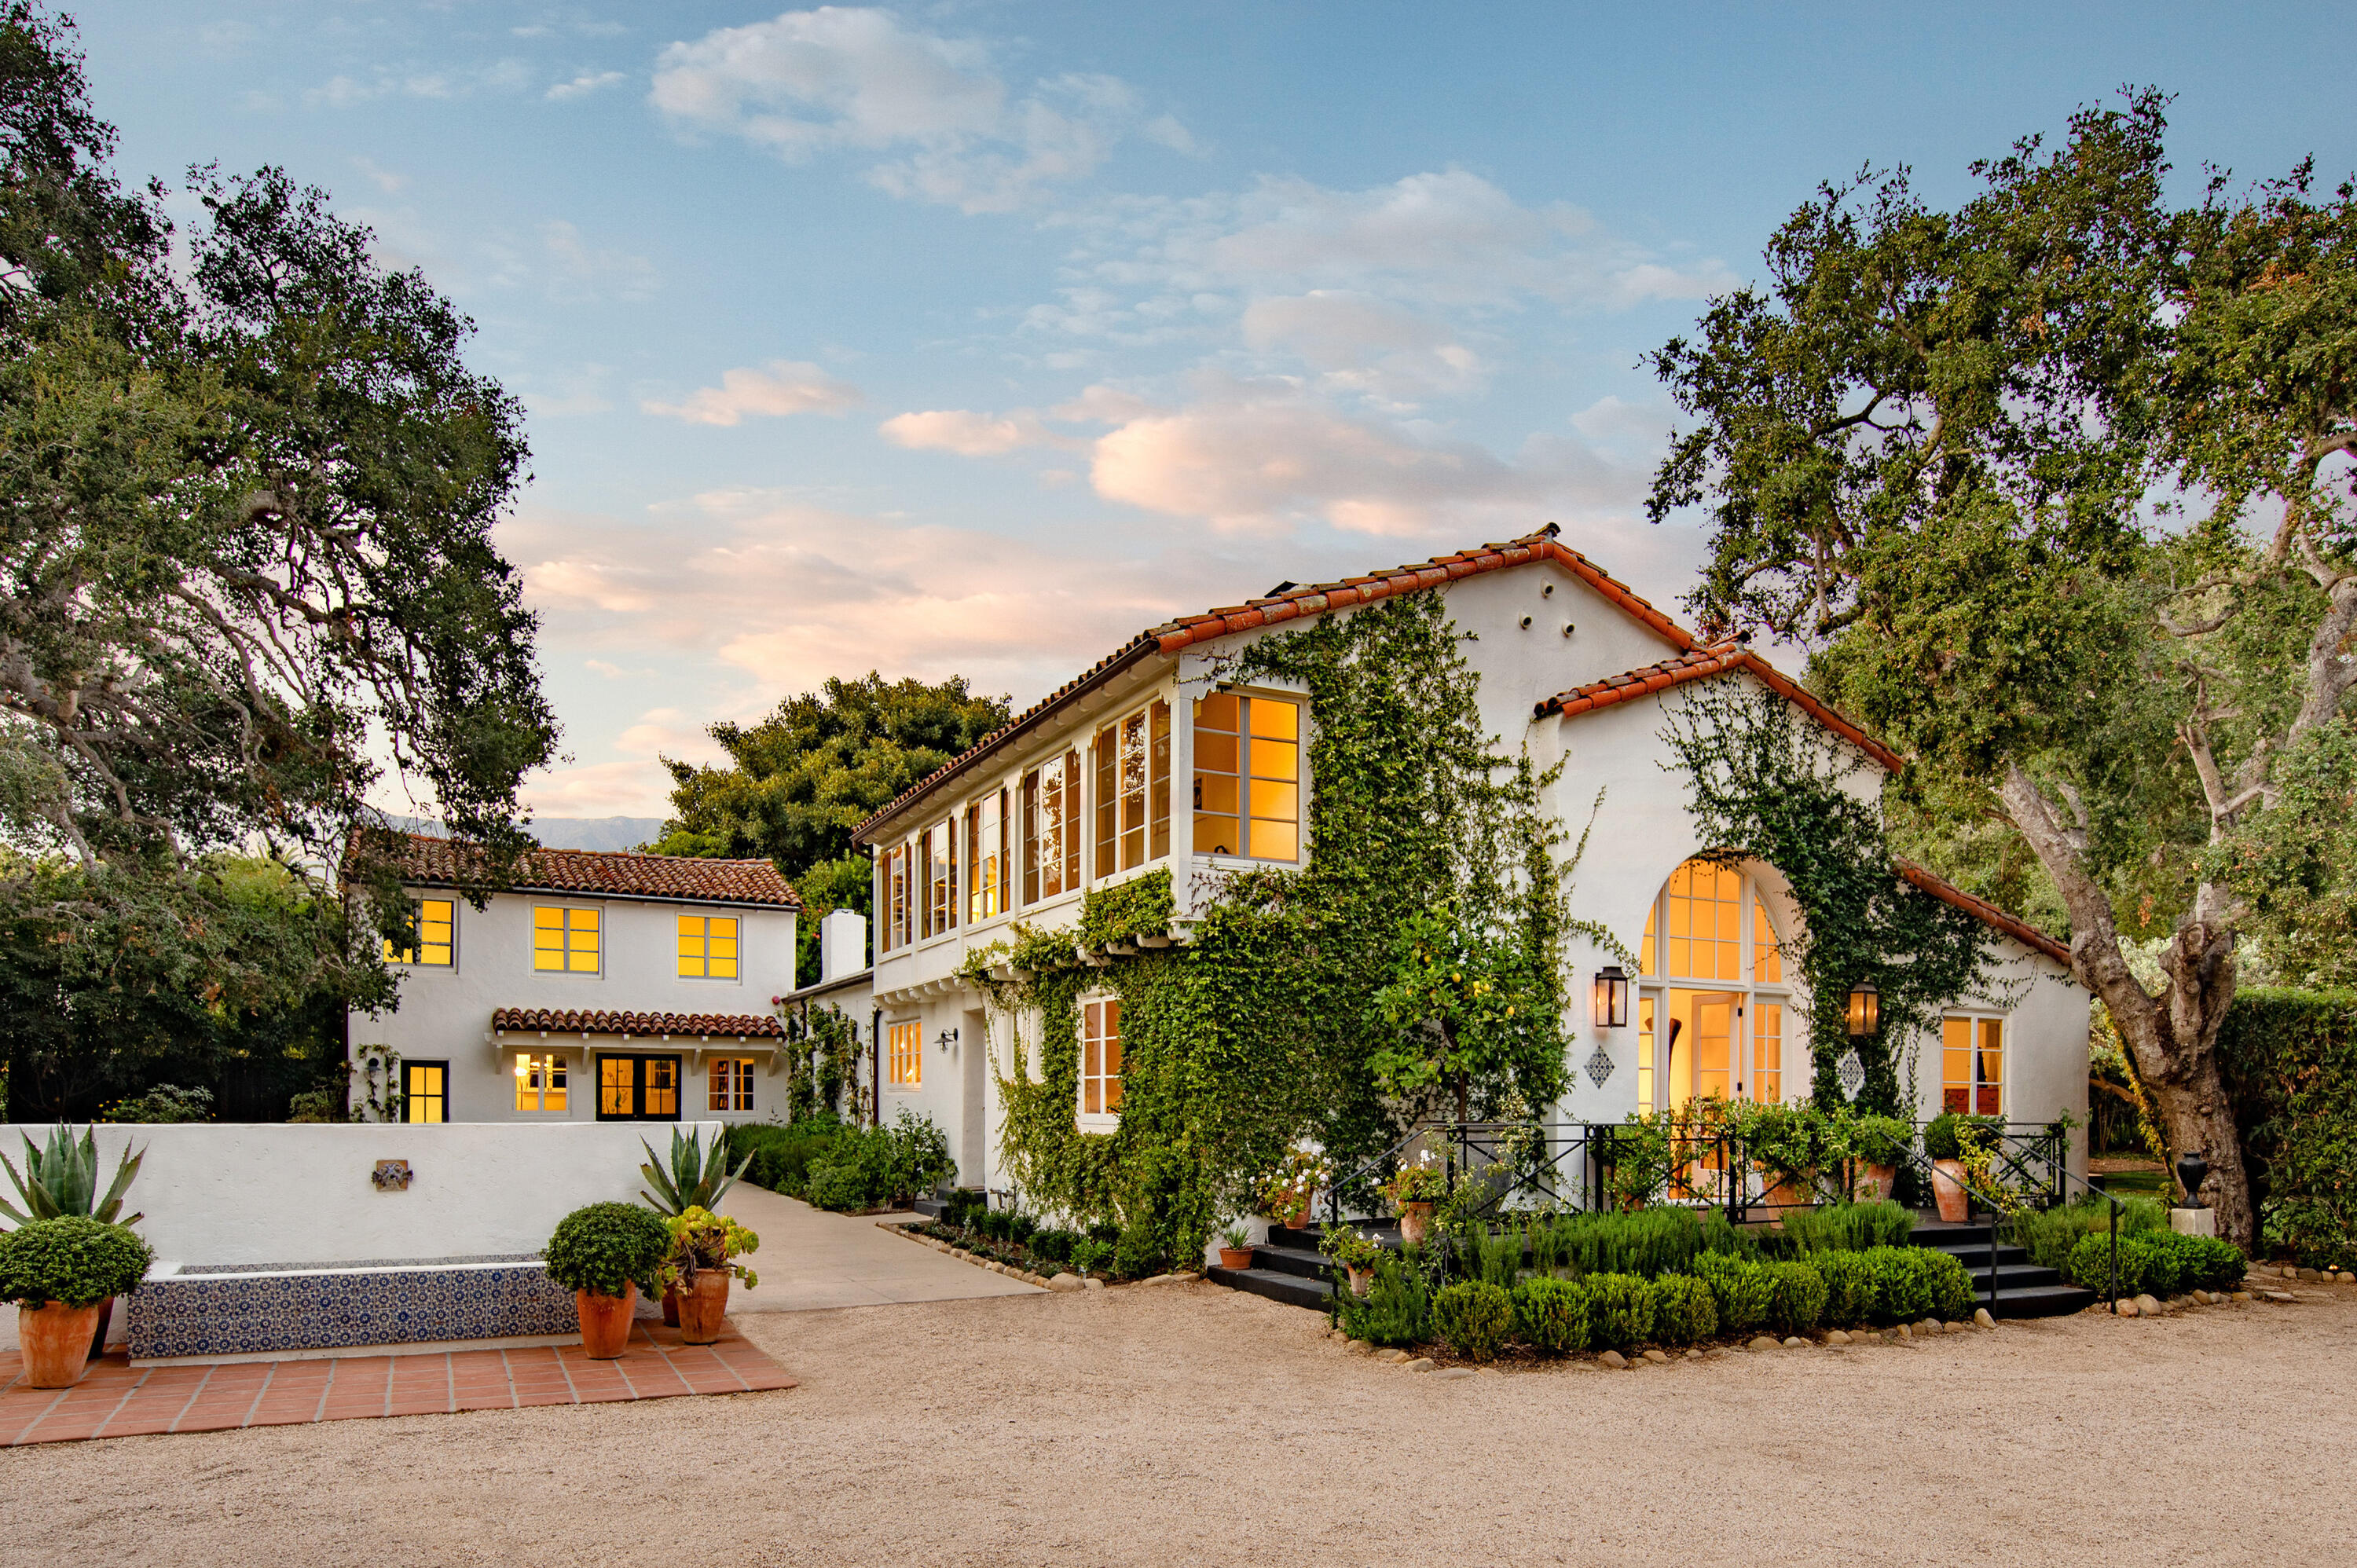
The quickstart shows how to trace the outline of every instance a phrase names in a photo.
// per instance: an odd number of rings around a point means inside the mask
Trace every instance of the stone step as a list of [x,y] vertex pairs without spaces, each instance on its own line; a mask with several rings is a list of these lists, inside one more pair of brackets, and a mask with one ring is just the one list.
[[1329,1283],[1296,1274],[1260,1268],[1234,1271],[1214,1266],[1206,1269],[1206,1278],[1214,1283],[1285,1304],[1321,1311],[1326,1309],[1333,1294]]

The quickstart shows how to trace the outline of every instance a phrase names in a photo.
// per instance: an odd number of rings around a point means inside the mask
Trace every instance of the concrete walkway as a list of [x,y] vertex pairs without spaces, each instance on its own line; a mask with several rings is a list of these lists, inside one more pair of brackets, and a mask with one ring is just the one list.
[[731,1188],[719,1207],[760,1237],[760,1249],[746,1261],[760,1278],[757,1289],[732,1288],[728,1311],[733,1315],[1043,1294],[1039,1288],[959,1261],[890,1233],[892,1228],[873,1219],[834,1214],[742,1181]]

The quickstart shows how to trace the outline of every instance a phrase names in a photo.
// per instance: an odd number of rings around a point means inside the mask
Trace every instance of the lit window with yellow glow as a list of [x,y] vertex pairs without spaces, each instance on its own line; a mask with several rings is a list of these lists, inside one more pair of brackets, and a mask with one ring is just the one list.
[[1217,692],[1194,703],[1193,848],[1198,853],[1297,863],[1300,850],[1300,707],[1297,701]]
[[738,921],[734,918],[681,916],[677,920],[677,974],[683,978],[737,979],[739,961]]
[[600,913],[597,909],[544,906],[534,908],[534,970],[544,972],[597,973],[600,965]]
[[541,1053],[518,1053],[515,1059],[516,1112],[535,1113],[564,1112],[568,1110],[566,1061],[562,1056]]
[[754,1059],[748,1058],[717,1058],[707,1064],[708,1095],[707,1109],[712,1112],[751,1112],[754,1108]]
[[1981,1115],[2002,1114],[2004,1022],[2001,1018],[1950,1016],[1943,1019],[1943,1111]]
[[418,944],[414,948],[398,948],[392,939],[385,940],[383,946],[384,961],[423,967],[450,967],[454,961],[455,902],[447,899],[424,899],[412,905]]
[[921,1049],[920,1025],[914,1021],[890,1026],[888,1034],[888,1083],[897,1089],[912,1089],[921,1086]]
[[447,1121],[447,1062],[408,1061],[403,1064],[404,1120],[412,1123],[442,1123]]

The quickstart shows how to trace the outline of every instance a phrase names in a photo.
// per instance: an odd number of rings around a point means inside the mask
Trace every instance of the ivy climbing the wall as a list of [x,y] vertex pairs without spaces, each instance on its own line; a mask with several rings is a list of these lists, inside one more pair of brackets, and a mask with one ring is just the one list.
[[[1771,692],[1728,683],[1687,688],[1663,735],[1688,780],[1690,809],[1702,841],[1719,846],[1703,858],[1732,865],[1749,858],[1767,862],[1786,878],[1805,920],[1806,935],[1785,954],[1799,969],[1809,1024],[1814,1101],[1829,1110],[1845,1102],[1835,1064],[1855,1045],[1866,1073],[1854,1103],[1884,1114],[1913,1115],[1892,1047],[1937,1031],[1941,1010],[1963,996],[1983,993],[1993,981],[1993,943],[1982,922],[1901,879],[1894,869],[1878,809],[1846,789],[1843,781],[1870,765],[1859,753]],[[1847,1033],[1847,997],[1860,982],[1871,982],[1879,992],[1880,1028],[1856,1041]]]
[[797,1007],[785,1017],[788,1120],[796,1122],[818,1113],[852,1118],[859,1114],[856,1066],[859,1046],[858,1022],[834,1004]]
[[[1217,670],[1218,680],[1306,692],[1308,703],[1308,863],[1299,870],[1263,866],[1207,878],[1180,901],[1166,869],[1087,894],[1077,927],[1056,932],[1019,927],[1012,942],[973,957],[964,973],[993,999],[1004,1165],[1034,1206],[1124,1225],[1125,1270],[1194,1258],[1213,1229],[1247,1206],[1249,1187],[1297,1137],[1314,1137],[1342,1164],[1386,1146],[1426,1113],[1520,1114],[1557,1100],[1566,1082],[1560,950],[1569,920],[1555,847],[1562,836],[1541,805],[1552,778],[1500,751],[1480,724],[1477,680],[1439,595],[1412,595],[1261,639]],[[1123,1059],[1120,1122],[1107,1134],[1077,1126],[1081,1006],[1099,996],[1118,1000]],[[1134,940],[1168,934],[1182,945],[1155,949]]]

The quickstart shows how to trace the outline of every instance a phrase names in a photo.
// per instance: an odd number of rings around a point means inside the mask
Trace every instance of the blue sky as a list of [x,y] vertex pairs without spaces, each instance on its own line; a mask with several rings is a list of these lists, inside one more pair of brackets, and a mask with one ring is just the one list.
[[1638,360],[1692,320],[1708,294],[1752,276],[1767,233],[1824,177],[1903,162],[1935,201],[1968,189],[1967,165],[2132,81],[2176,91],[2171,148],[2187,197],[2209,163],[2264,177],[2310,153],[2331,181],[2357,166],[2341,7],[1163,4],[960,4],[782,13],[756,5],[110,4],[79,15],[99,108],[122,127],[124,175],[280,163],[376,229],[386,261],[421,267],[481,328],[470,356],[525,399],[535,478],[501,538],[544,617],[543,663],[569,756],[526,791],[544,815],[662,814],[667,781],[655,757],[708,757],[713,718],[749,719],[831,673],[952,674],[1025,703],[1167,615],[1562,523],[1566,538],[1666,606],[1684,593],[1700,549],[1692,529],[1645,524],[1641,499],[1673,413]]

